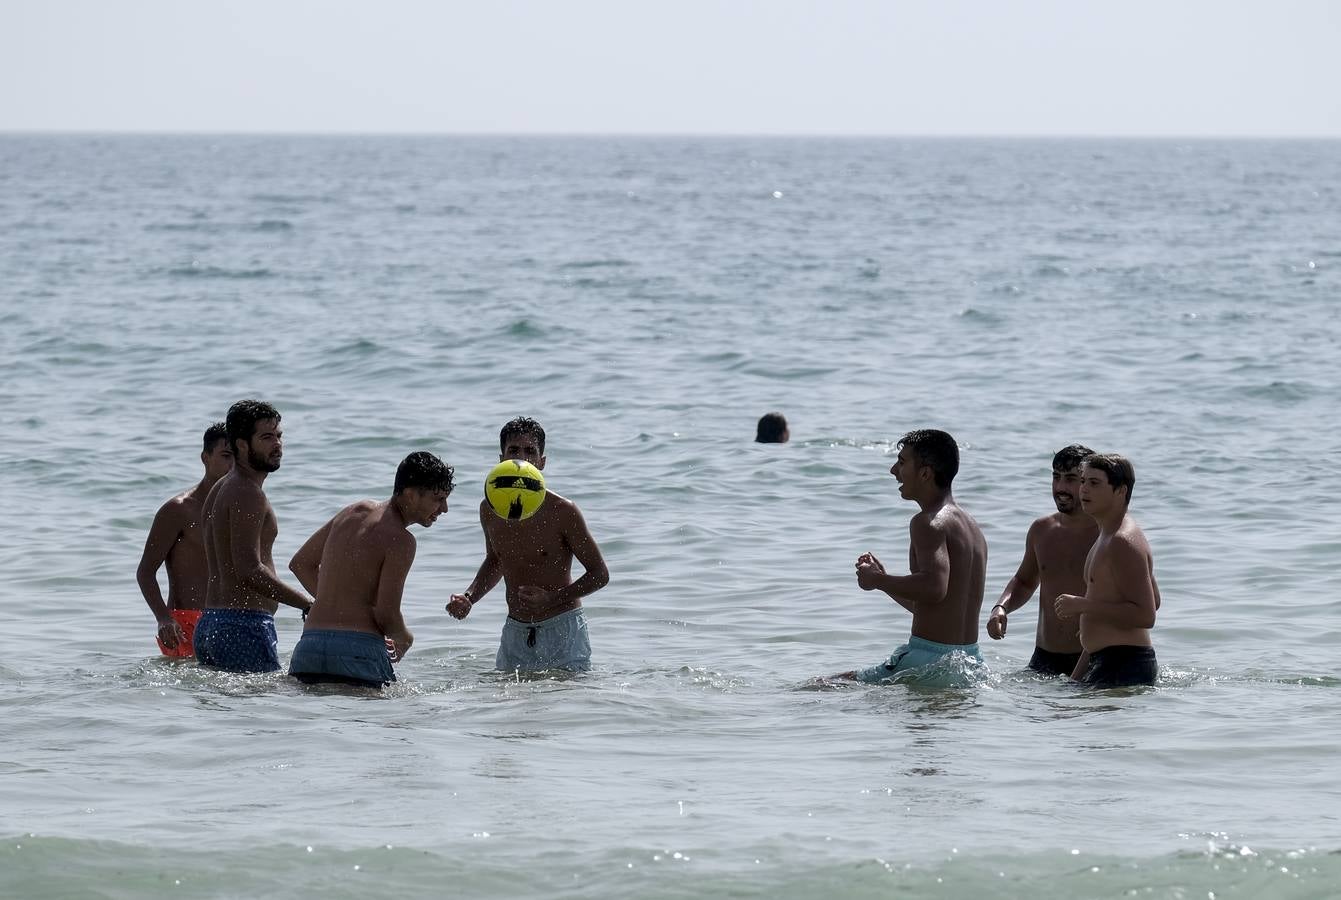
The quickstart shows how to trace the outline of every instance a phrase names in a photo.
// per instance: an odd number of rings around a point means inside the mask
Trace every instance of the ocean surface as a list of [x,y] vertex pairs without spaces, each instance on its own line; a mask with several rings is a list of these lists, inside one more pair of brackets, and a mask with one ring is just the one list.
[[[18,136],[0,136],[0,815],[0,897],[676,897],[1317,898],[1341,896],[1341,477],[1341,142]],[[450,512],[420,540],[403,607],[417,641],[386,693],[300,686],[283,675],[238,677],[160,658],[133,574],[157,506],[200,478],[199,435],[236,400],[253,395],[283,411],[286,457],[266,486],[281,526],[274,553],[281,570],[307,536],[349,501],[388,497],[396,463],[410,450],[431,449],[458,471]],[[868,549],[896,568],[905,557],[910,508],[887,472],[898,437],[921,426],[950,430],[963,448],[956,498],[979,519],[990,545],[987,610],[1018,565],[1028,523],[1051,510],[1050,454],[1073,441],[1131,456],[1138,474],[1131,511],[1149,534],[1164,601],[1153,635],[1162,669],[1157,688],[1093,692],[1026,674],[1036,604],[1014,614],[1006,641],[981,640],[990,672],[971,688],[824,686],[815,677],[879,661],[908,635],[908,613],[854,583],[853,560]],[[461,623],[442,610],[482,559],[476,507],[504,420],[533,415],[548,428],[548,485],[581,506],[613,576],[586,604],[596,668],[584,677],[517,680],[491,671],[505,609],[499,589]],[[791,444],[752,444],[755,419],[776,408],[790,419]],[[283,607],[277,625],[286,662],[302,624]]]

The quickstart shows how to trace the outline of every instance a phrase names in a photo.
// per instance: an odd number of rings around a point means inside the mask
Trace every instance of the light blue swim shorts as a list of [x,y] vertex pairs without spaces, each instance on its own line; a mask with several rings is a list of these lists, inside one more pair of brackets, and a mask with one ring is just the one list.
[[[959,674],[953,671],[959,667],[948,665],[958,661],[967,662],[972,659],[970,666],[975,667],[982,664],[982,658],[977,643],[961,645],[938,643],[911,635],[907,643],[897,648],[888,660],[855,673],[856,680],[872,684],[880,684],[917,678],[912,670],[924,670],[933,667],[946,670],[946,674]],[[957,653],[963,655],[957,660],[951,655]],[[902,673],[911,673],[903,677],[897,677]]]
[[527,623],[507,618],[504,625],[496,661],[497,670],[510,672],[519,671],[528,672],[553,670],[588,671],[590,667],[590,648],[587,625],[583,611],[580,607],[539,622]]

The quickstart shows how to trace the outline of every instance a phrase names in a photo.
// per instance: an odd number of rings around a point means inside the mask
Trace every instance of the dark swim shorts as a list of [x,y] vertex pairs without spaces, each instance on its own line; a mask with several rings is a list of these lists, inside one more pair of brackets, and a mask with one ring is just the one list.
[[1044,675],[1054,676],[1060,675],[1069,677],[1073,673],[1082,653],[1065,653],[1049,651],[1037,646],[1028,664],[1029,669]]
[[293,652],[289,674],[308,684],[327,682],[377,687],[397,681],[383,637],[363,632],[340,630],[306,629]]
[[194,639],[194,648],[197,659],[202,665],[231,672],[256,673],[279,671],[280,667],[277,651],[277,638],[272,615],[263,611],[212,608],[204,611],[196,627]]
[[1098,687],[1116,687],[1155,684],[1159,672],[1154,649],[1148,646],[1114,645],[1091,653],[1088,668],[1081,680],[1084,685]]

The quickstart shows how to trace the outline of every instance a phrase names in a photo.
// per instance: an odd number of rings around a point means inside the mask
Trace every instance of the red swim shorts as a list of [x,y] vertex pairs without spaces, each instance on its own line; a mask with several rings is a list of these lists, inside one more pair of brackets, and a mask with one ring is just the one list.
[[192,609],[171,609],[170,614],[179,625],[185,636],[185,640],[178,643],[176,649],[170,649],[165,646],[161,639],[157,639],[158,645],[164,656],[179,658],[189,658],[194,657],[193,641],[196,626],[204,610]]

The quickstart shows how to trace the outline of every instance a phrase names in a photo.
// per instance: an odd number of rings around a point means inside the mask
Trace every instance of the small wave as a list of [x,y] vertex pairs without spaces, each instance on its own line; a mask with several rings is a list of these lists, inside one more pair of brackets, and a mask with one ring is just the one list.
[[545,329],[528,318],[522,318],[511,323],[502,331],[507,337],[539,338],[545,334]]
[[265,219],[251,226],[250,230],[258,232],[269,233],[291,231],[294,227],[289,221],[282,219]]
[[985,325],[999,325],[1006,321],[1005,318],[997,314],[972,307],[969,307],[959,312],[958,317],[969,323]]
[[560,269],[574,269],[579,270],[599,268],[621,268],[633,266],[633,262],[621,259],[609,259],[607,260],[581,260],[564,263],[559,266]]
[[373,341],[366,339],[359,339],[352,342],[338,346],[330,351],[331,355],[359,357],[360,358],[375,354],[382,349],[380,345]]
[[246,280],[253,279],[261,279],[273,277],[274,273],[268,268],[245,269],[233,269],[216,266],[191,265],[166,270],[166,274],[172,277],[187,278],[240,279]]
[[756,366],[747,366],[742,369],[746,374],[780,380],[799,380],[819,377],[839,371],[836,367],[805,367],[771,368]]
[[1311,385],[1294,382],[1276,381],[1266,385],[1258,385],[1245,389],[1242,393],[1250,397],[1263,399],[1276,403],[1287,403],[1300,402],[1312,396],[1315,391]]
[[287,204],[316,203],[328,203],[333,202],[334,198],[328,195],[308,194],[259,193],[251,195],[248,199],[255,202]]

